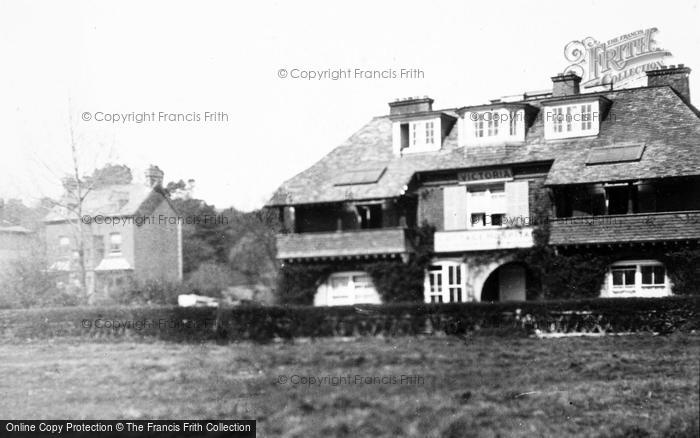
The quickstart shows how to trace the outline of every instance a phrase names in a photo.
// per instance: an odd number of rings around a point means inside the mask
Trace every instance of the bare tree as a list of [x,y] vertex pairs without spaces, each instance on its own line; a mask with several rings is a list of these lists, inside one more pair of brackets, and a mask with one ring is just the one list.
[[[68,172],[55,169],[54,165],[49,165],[42,159],[36,160],[51,174],[62,182],[65,189],[63,195],[56,199],[48,198],[52,207],[57,208],[65,215],[65,221],[69,225],[75,246],[79,288],[82,294],[87,294],[87,263],[86,259],[87,247],[87,236],[91,235],[91,223],[84,220],[86,213],[85,207],[86,199],[94,189],[105,182],[103,176],[96,172],[100,160],[95,155],[93,165],[85,166],[81,159],[85,155],[79,146],[80,142],[76,135],[72,114],[69,110],[69,133],[70,167]],[[105,148],[101,146],[94,149],[94,151],[104,150]],[[110,147],[107,156],[112,156]],[[92,177],[87,173],[92,171]]]

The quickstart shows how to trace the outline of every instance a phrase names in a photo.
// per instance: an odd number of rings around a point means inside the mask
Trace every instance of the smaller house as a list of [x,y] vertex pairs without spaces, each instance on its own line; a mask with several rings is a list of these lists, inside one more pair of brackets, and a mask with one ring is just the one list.
[[65,287],[80,285],[83,271],[85,275],[85,288],[88,295],[106,293],[128,287],[136,283],[150,281],[177,282],[182,280],[182,222],[163,188],[163,171],[156,166],[150,166],[145,173],[145,183],[111,184],[101,185],[91,188],[81,188],[83,203],[75,203],[77,187],[73,181],[64,182],[65,193],[60,203],[50,211],[44,220],[46,244],[49,269],[57,275],[57,283]]

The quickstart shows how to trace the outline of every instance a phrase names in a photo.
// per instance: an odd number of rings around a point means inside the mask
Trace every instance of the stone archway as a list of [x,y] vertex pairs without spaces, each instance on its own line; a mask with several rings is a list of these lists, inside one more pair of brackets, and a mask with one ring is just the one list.
[[499,265],[489,273],[482,285],[480,297],[480,301],[488,302],[503,301],[525,301],[527,296],[527,268],[525,264],[511,261]]

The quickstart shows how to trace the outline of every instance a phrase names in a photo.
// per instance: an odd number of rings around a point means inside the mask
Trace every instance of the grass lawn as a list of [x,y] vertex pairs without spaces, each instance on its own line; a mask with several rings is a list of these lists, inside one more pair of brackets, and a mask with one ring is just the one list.
[[[247,343],[229,345],[150,342],[88,342],[64,340],[0,345],[0,414],[6,419],[150,419],[191,419],[258,418],[258,436],[433,436],[437,437],[500,436],[698,436],[700,361],[700,335],[675,334],[665,337],[648,335],[596,338],[537,339],[476,337],[466,341],[451,337],[338,340],[325,339],[306,343],[258,345]],[[314,385],[300,384],[307,376],[337,378]],[[384,377],[384,382],[363,383],[356,378]],[[390,381],[406,375],[404,383]]]

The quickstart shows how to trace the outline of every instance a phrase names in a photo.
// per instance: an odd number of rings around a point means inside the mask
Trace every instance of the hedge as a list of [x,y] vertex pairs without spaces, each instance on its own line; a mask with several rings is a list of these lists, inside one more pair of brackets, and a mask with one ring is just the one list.
[[649,299],[631,298],[495,303],[421,304],[414,303],[334,307],[250,306],[223,309],[211,308],[148,307],[134,308],[73,308],[10,310],[0,312],[0,341],[11,341],[65,337],[119,339],[150,338],[176,341],[213,341],[228,342],[246,340],[265,342],[277,338],[348,336],[398,336],[435,334],[463,335],[483,333],[526,336],[535,332],[662,332],[700,330],[700,296]]

